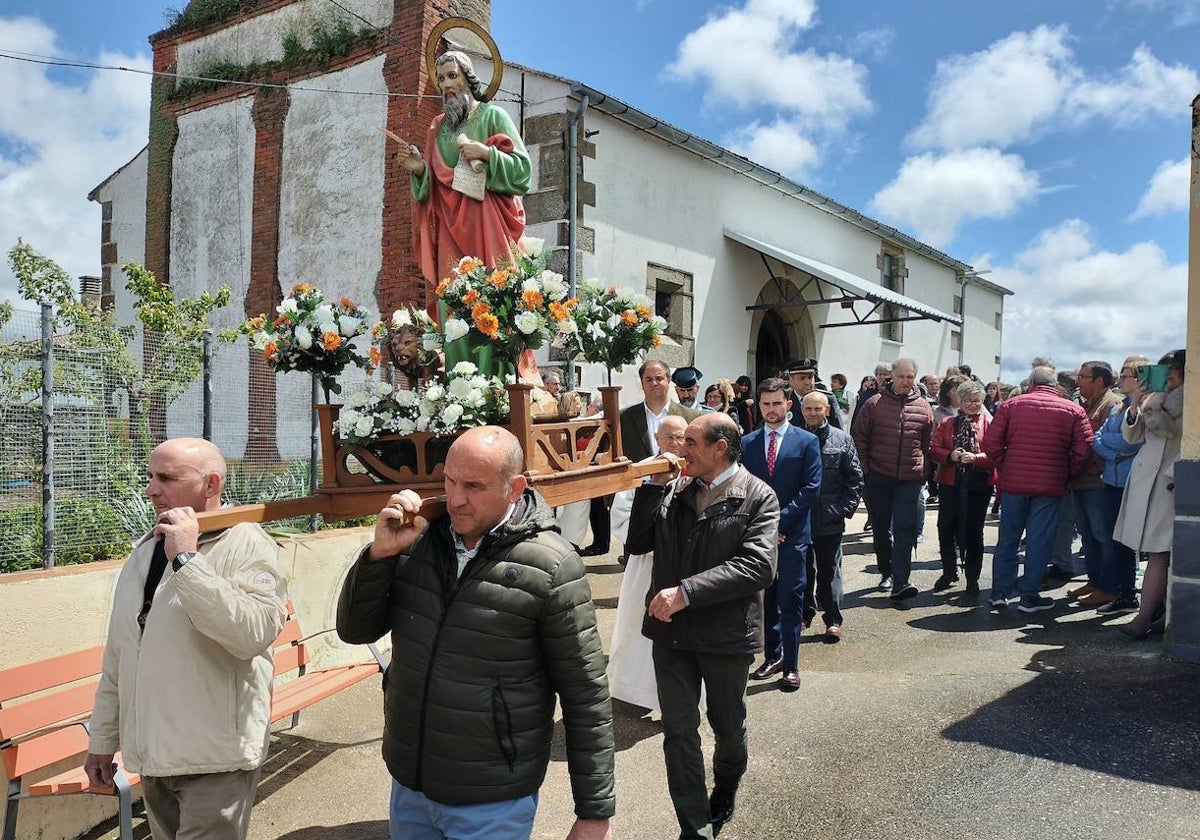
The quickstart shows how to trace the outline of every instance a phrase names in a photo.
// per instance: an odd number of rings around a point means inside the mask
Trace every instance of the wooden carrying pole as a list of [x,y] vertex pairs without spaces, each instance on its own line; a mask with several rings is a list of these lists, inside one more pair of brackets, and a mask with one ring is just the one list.
[[[221,530],[242,522],[259,523],[318,514],[328,519],[356,518],[378,513],[391,495],[403,488],[382,486],[349,493],[321,493],[301,498],[227,507],[198,514],[201,533]],[[636,486],[646,477],[669,471],[667,460],[656,460],[635,464],[624,460],[608,467],[532,476],[529,483],[555,506],[605,495]],[[419,514],[430,520],[444,516],[446,512],[444,495],[426,497]]]

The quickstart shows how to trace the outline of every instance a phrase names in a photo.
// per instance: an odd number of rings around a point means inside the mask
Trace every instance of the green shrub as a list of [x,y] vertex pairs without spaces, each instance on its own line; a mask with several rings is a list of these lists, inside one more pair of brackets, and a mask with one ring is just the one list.
[[[56,545],[55,565],[81,564],[126,555],[130,549],[133,537],[125,531],[120,518],[107,502],[93,499],[62,499],[55,502],[56,533],[68,532],[87,534],[87,543],[83,545]],[[0,512],[0,534],[5,535],[0,550],[0,572],[11,572],[42,567],[42,511],[39,503]]]

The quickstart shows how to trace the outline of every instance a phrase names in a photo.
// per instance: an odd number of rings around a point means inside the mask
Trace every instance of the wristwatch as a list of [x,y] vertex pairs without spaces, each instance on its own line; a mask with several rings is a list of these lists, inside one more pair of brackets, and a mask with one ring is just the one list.
[[172,561],[172,567],[175,572],[177,572],[196,556],[196,552],[181,552],[176,555]]

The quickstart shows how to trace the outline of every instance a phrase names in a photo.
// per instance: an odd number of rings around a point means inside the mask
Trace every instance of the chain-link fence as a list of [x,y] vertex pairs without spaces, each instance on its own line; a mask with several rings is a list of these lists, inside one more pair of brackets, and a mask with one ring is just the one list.
[[[154,335],[137,335],[127,349],[77,349],[69,336],[53,337],[52,454],[51,483],[44,465],[42,380],[43,348],[40,313],[17,310],[0,328],[0,572],[41,567],[49,544],[57,565],[121,555],[154,522],[153,508],[143,494],[148,453],[156,442],[179,436],[210,437],[226,455],[229,467],[225,501],[248,503],[310,494],[310,454],[313,447],[311,378],[304,374],[274,375],[243,338],[235,343],[210,340],[208,354],[198,354],[197,377],[183,389],[145,374],[160,362]],[[53,505],[44,505],[43,495],[51,486]]]

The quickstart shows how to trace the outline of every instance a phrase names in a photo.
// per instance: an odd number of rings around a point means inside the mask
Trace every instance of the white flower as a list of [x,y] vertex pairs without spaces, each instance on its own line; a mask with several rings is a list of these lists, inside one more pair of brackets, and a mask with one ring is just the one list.
[[434,352],[441,349],[441,342],[437,332],[427,332],[423,335],[422,344],[423,349],[427,352]]
[[346,401],[348,406],[355,408],[365,407],[368,401],[368,395],[365,389],[359,388],[355,388],[348,396]]
[[571,334],[577,332],[577,324],[573,318],[567,318],[557,324],[560,334]]
[[464,320],[453,318],[448,318],[444,326],[445,338],[447,342],[451,342],[463,337],[469,332],[470,328],[468,324]]
[[284,313],[293,314],[297,312],[298,308],[296,300],[292,296],[284,299],[280,305],[275,308],[278,313]]
[[394,388],[388,383],[379,379],[379,381],[372,381],[370,384],[375,396],[378,397],[386,397],[392,394]]
[[610,329],[616,329],[621,323],[621,316],[614,314],[607,319],[607,324]]
[[410,434],[416,430],[417,425],[411,418],[405,417],[401,417],[396,423],[395,427],[397,432],[402,435],[406,435]]
[[456,364],[450,371],[450,375],[456,377],[469,377],[473,376],[477,373],[478,369],[476,365],[468,361],[463,361]]
[[295,337],[296,343],[301,349],[306,350],[310,349],[313,342],[313,338],[312,334],[307,327],[302,325],[295,328]]
[[410,409],[418,404],[419,400],[417,392],[412,390],[401,389],[395,391],[394,398],[399,407],[405,409]]
[[541,273],[540,279],[542,287],[547,297],[551,300],[561,300],[567,295],[569,288],[562,275],[552,271],[546,270]]
[[445,407],[441,414],[440,420],[447,426],[451,426],[457,423],[462,416],[464,410],[462,406],[455,403],[451,403]]
[[514,325],[524,334],[528,335],[536,331],[539,325],[539,320],[537,314],[533,312],[525,311],[515,316],[514,321]]
[[437,406],[435,402],[426,399],[422,399],[418,407],[418,412],[420,417],[425,418],[432,417],[437,410]]
[[264,332],[259,331],[254,333],[251,339],[252,345],[256,351],[257,350],[262,352],[270,341],[270,337]]
[[368,416],[364,416],[357,421],[354,428],[357,436],[362,437],[369,437],[374,431],[374,421],[372,417]]
[[445,396],[445,390],[443,386],[438,383],[431,383],[425,390],[424,395],[424,399],[433,402],[440,400]]
[[358,335],[363,322],[362,319],[353,317],[348,315],[341,315],[338,319],[338,329],[344,337],[353,337]]
[[650,323],[654,326],[657,331],[661,332],[665,331],[668,325],[667,320],[657,315],[651,318]]
[[631,296],[630,301],[633,307],[639,307],[652,308],[652,304],[649,298],[644,295],[635,293]]
[[391,325],[393,329],[397,329],[401,327],[413,324],[411,316],[407,309],[400,309],[393,312],[391,319]]
[[415,424],[415,430],[422,432],[428,431],[430,426],[430,417],[422,414],[417,420]]
[[541,285],[536,278],[531,278],[523,281],[522,286],[522,292],[536,292],[540,293],[542,289]]
[[450,397],[459,400],[469,397],[472,391],[470,380],[465,378],[455,378],[450,381],[447,387]]
[[528,256],[535,259],[541,255],[544,249],[545,239],[535,237],[523,236],[520,241],[520,245]]
[[461,274],[471,263],[475,262],[474,258],[470,256],[463,256],[454,269],[455,274]]
[[602,291],[607,287],[601,278],[588,278],[583,281],[582,285],[585,289],[597,292]]
[[607,334],[601,323],[593,321],[588,324],[587,332],[596,340],[599,341],[605,339]]

